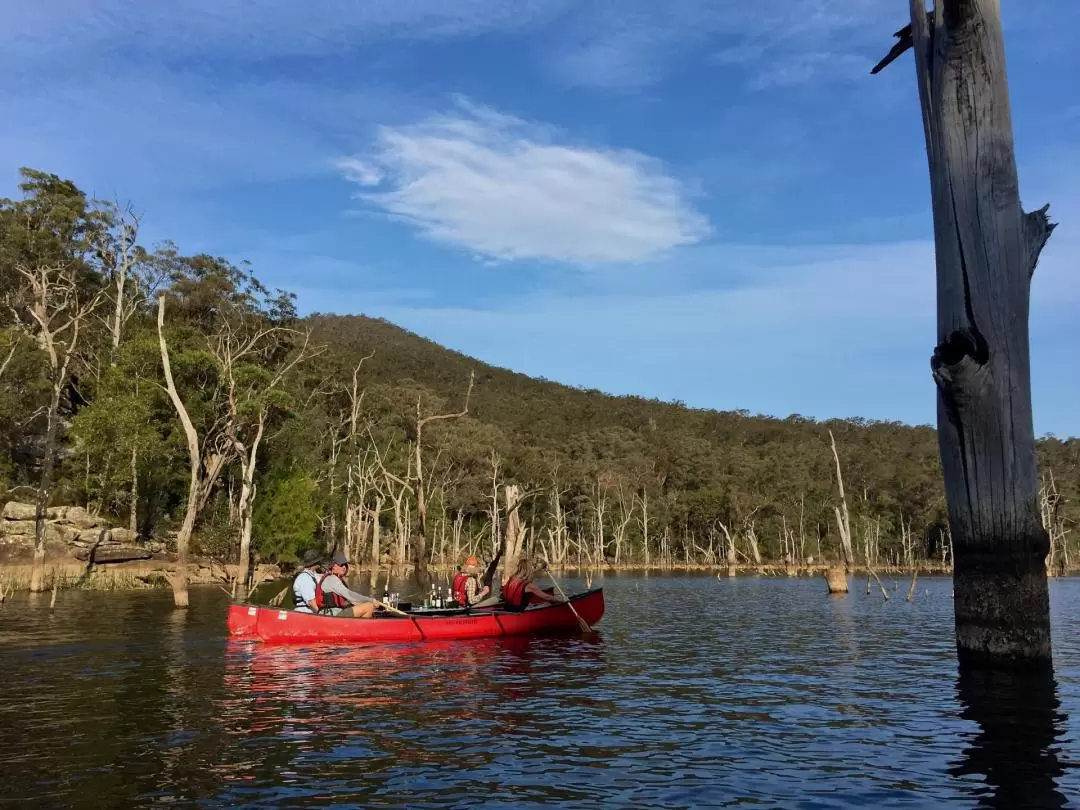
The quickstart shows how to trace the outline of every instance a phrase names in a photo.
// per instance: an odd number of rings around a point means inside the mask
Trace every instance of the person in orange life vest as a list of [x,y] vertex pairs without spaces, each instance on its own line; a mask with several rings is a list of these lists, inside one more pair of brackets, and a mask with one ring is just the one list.
[[455,575],[452,585],[452,594],[459,605],[471,607],[497,603],[499,598],[485,599],[490,593],[490,587],[480,584],[479,575],[480,571],[478,559],[474,556],[470,556],[466,560],[462,571]]
[[375,600],[351,590],[344,583],[343,579],[348,569],[348,561],[342,553],[335,554],[331,562],[330,571],[319,576],[313,572],[321,556],[316,552],[308,552],[304,557],[305,568],[294,582],[294,601],[298,612],[310,612],[349,618],[371,618],[374,612]]
[[519,611],[523,610],[532,602],[536,600],[554,603],[561,603],[565,601],[559,597],[547,593],[532,582],[537,571],[529,563],[527,559],[521,559],[514,572],[502,587],[502,598],[508,610]]

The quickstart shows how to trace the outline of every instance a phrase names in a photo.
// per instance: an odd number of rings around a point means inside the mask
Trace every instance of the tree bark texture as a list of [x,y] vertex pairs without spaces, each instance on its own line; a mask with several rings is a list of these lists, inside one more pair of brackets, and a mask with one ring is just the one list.
[[175,607],[189,607],[188,570],[189,544],[198,511],[199,492],[200,452],[198,435],[177,390],[172,373],[164,330],[165,296],[159,296],[157,324],[161,357],[167,392],[182,424],[185,434],[189,455],[190,468],[189,489],[184,519],[177,537],[177,556],[176,569],[170,579],[174,594]]
[[996,666],[1048,665],[1051,654],[1048,593],[1044,560],[1050,544],[1040,518],[1031,396],[1028,322],[1031,276],[1052,228],[1044,209],[1025,214],[1020,203],[999,5],[998,0],[939,0],[929,16],[922,0],[910,0],[910,41],[914,51],[931,183],[937,274],[938,341],[930,364],[937,389],[938,434],[954,549],[955,620],[959,663]]

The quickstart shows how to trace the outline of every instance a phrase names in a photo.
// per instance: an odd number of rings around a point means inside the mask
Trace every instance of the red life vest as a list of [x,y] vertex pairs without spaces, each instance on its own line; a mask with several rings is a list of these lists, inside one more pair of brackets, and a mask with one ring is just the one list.
[[512,610],[523,610],[527,605],[530,599],[530,595],[525,590],[527,582],[512,576],[502,587],[502,597],[508,608]]
[[453,579],[451,591],[453,599],[461,606],[467,606],[467,597],[466,584],[471,575],[458,572]]
[[323,581],[332,574],[328,573],[323,574],[318,580],[316,585],[315,600],[318,611],[321,612],[330,608],[345,608],[349,606],[349,602],[343,597],[338,594],[323,591]]

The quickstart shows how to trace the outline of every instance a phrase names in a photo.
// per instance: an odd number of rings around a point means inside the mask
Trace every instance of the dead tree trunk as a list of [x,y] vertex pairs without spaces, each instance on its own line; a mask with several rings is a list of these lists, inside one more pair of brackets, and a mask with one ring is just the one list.
[[200,483],[200,451],[198,435],[177,390],[173,377],[164,330],[165,296],[161,295],[158,301],[157,325],[160,351],[167,392],[183,426],[189,455],[190,474],[189,490],[184,519],[177,537],[177,557],[176,568],[170,580],[172,585],[176,607],[187,607],[189,603],[187,574],[189,543],[198,510]]
[[525,540],[526,530],[522,525],[519,510],[522,503],[521,493],[518,485],[506,485],[504,489],[506,516],[505,549],[503,571],[501,579],[503,585],[513,573],[520,559]]
[[841,550],[845,565],[849,570],[854,563],[854,555],[849,512],[843,482],[841,468],[834,438],[831,429],[829,435],[837,473],[837,481],[841,504],[840,508],[834,505],[834,510],[840,536]]
[[261,409],[257,418],[257,428],[255,436],[246,450],[246,455],[240,455],[242,480],[240,498],[241,533],[239,558],[240,580],[246,587],[251,581],[252,563],[251,546],[253,526],[254,504],[256,489],[254,478],[259,447],[265,431],[266,411]]
[[375,506],[371,513],[372,533],[372,540],[370,557],[372,569],[377,570],[381,561],[380,549],[381,551],[381,517],[383,509],[384,498],[380,495],[375,496]]
[[955,623],[959,661],[992,665],[1050,665],[1051,654],[1048,589],[1044,560],[1050,543],[1040,520],[1031,397],[1028,323],[1031,276],[1052,228],[1044,209],[1024,214],[1019,197],[999,0],[938,0],[930,17],[922,0],[910,0],[911,25],[898,33],[900,40],[874,73],[913,46],[930,176],[937,266],[938,343],[930,363],[937,388],[939,442],[954,550]]
[[35,549],[31,573],[30,591],[36,593],[44,590],[44,570],[46,529],[45,516],[51,492],[58,448],[58,433],[61,400],[76,353],[83,325],[100,301],[100,293],[88,302],[80,301],[79,283],[74,268],[66,265],[56,266],[41,265],[33,268],[16,266],[24,281],[29,299],[25,310],[29,317],[25,323],[21,318],[22,313],[12,309],[22,330],[38,344],[48,360],[47,376],[50,386],[45,439],[35,512]]
[[421,400],[417,399],[416,412],[414,453],[415,483],[413,490],[417,505],[419,529],[414,550],[414,572],[420,587],[426,587],[430,580],[426,557],[429,532],[427,513],[428,505],[427,484],[424,474],[422,444],[423,428],[433,422],[462,418],[468,415],[470,399],[474,384],[474,374],[470,372],[470,376],[463,409],[459,412],[440,414],[422,417],[421,412]]
[[134,536],[138,531],[138,499],[139,495],[138,486],[138,453],[137,446],[132,446],[130,464],[131,482],[129,501],[129,529]]

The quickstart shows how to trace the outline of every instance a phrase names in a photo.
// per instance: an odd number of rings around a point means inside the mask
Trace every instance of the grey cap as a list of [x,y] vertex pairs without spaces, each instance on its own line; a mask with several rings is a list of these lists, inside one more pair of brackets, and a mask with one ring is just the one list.
[[332,564],[343,565],[348,565],[348,561],[347,557],[343,553],[339,551],[334,554],[332,558]]

